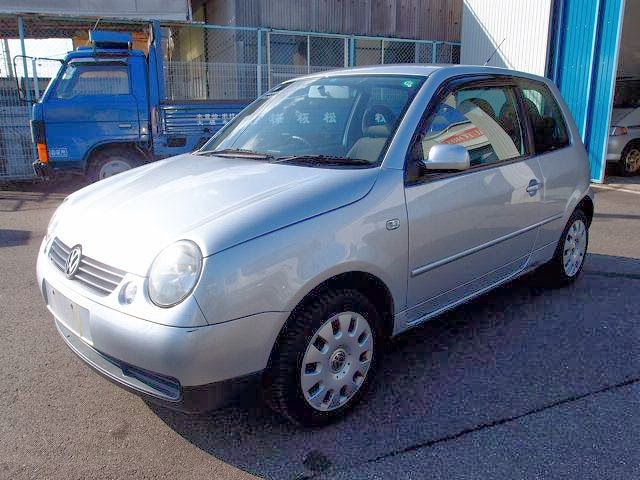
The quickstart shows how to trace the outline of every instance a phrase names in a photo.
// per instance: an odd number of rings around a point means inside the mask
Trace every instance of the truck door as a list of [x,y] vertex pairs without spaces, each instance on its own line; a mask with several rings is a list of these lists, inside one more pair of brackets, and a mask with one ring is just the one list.
[[139,140],[140,132],[137,101],[132,92],[130,66],[127,59],[82,59],[70,60],[61,70],[56,84],[43,103],[46,137],[51,163],[57,167],[85,167],[84,162],[87,153],[97,145],[108,142],[135,142]]

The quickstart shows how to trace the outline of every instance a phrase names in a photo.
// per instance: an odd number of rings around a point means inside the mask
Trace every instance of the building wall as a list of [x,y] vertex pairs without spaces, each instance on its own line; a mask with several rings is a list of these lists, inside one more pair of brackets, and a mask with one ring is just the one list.
[[636,0],[626,0],[626,2],[622,32],[621,44],[619,57],[618,76],[640,76],[640,30],[638,27],[638,20],[640,20],[640,1]]
[[573,115],[589,154],[591,166],[591,176],[593,181],[600,182],[604,180],[606,153],[615,83],[616,72],[618,68],[621,34],[623,22],[635,22],[636,18],[628,17],[624,19],[624,8],[625,0],[598,0],[588,3],[571,0],[559,0],[555,18],[556,34],[553,44],[554,60],[550,70],[551,76],[559,88]]
[[58,14],[84,16],[108,17],[142,19],[154,19],[183,21],[190,19],[190,7],[189,0],[108,0],[102,1],[94,0],[0,0],[0,13],[27,13]]
[[406,38],[450,41],[459,42],[462,13],[462,0],[266,0],[191,0],[194,11],[202,3],[206,4],[208,22],[233,25],[320,32],[398,37]]
[[461,64],[483,65],[499,45],[499,49],[493,56],[488,65],[508,68],[545,76],[549,36],[549,30],[552,0],[537,0],[533,2],[529,0],[464,0],[462,18],[461,49]]

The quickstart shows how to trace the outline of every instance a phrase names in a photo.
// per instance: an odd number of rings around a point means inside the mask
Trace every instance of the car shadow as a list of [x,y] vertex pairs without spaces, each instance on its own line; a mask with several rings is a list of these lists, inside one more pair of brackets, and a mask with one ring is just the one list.
[[26,245],[29,241],[31,237],[32,232],[25,230],[0,229],[0,248],[5,247],[11,247],[15,246]]
[[[616,282],[596,273],[586,273],[573,285],[558,289],[545,289],[546,279],[537,273],[525,276],[401,335],[391,342],[379,364],[377,378],[368,397],[340,422],[323,428],[300,428],[287,423],[254,398],[246,398],[238,405],[204,415],[187,415],[148,405],[168,426],[197,447],[221,460],[251,473],[269,478],[300,478],[321,471],[346,468],[446,439],[466,430],[527,413],[561,400],[590,392],[639,373],[637,337],[640,333],[640,315],[629,295],[640,286],[640,281]],[[602,255],[591,255],[587,262],[614,264],[630,260]]]

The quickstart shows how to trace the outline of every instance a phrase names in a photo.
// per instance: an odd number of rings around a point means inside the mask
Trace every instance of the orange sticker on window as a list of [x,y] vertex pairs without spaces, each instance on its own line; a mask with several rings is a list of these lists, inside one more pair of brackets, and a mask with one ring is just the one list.
[[441,143],[452,144],[458,144],[484,136],[484,134],[478,127],[474,127],[457,134],[442,140]]

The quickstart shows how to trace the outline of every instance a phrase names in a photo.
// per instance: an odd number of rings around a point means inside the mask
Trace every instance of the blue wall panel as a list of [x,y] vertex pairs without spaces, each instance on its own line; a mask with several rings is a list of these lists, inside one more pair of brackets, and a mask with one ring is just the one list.
[[555,34],[555,54],[552,77],[558,86],[573,115],[590,155],[592,181],[603,181],[606,152],[606,148],[617,65],[617,59],[624,8],[624,0],[558,0],[555,11],[554,23],[558,30]]
[[590,154],[592,179],[599,182],[603,182],[606,163],[606,151],[610,128],[611,114],[618,61],[618,56],[624,12],[624,0],[605,0],[601,11],[597,55],[593,72],[593,90],[590,101],[588,127],[586,134],[586,145]]
[[559,24],[561,29],[561,41],[559,53],[557,78],[554,79],[559,87],[565,100],[569,106],[583,138],[586,128],[591,71],[593,60],[595,39],[597,32],[597,22],[593,20],[598,18],[599,0],[586,1],[582,0],[564,0],[564,17]]

